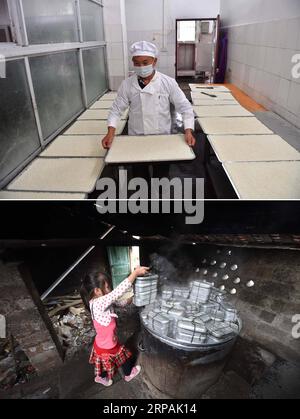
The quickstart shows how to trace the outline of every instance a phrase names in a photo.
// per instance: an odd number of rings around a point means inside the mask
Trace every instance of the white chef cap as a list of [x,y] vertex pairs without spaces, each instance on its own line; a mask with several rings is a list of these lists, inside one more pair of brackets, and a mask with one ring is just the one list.
[[153,44],[149,42],[145,41],[140,41],[135,43],[130,47],[130,51],[133,57],[138,56],[148,56],[156,58],[158,55],[158,48]]

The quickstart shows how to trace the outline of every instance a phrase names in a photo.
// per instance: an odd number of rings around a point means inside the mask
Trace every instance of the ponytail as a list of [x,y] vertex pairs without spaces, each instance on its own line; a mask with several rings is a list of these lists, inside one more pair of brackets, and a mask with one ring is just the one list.
[[80,290],[80,294],[86,309],[90,311],[90,307],[89,303],[90,301],[93,297],[95,288],[99,288],[103,293],[104,291],[105,285],[110,283],[110,279],[107,274],[106,274],[102,272],[97,272],[95,273],[89,274],[85,276],[84,280],[82,282]]

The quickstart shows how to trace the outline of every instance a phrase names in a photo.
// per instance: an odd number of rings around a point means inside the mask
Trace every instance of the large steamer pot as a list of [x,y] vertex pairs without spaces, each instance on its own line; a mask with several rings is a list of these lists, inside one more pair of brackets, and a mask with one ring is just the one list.
[[185,399],[198,398],[206,392],[211,386],[217,382],[221,375],[225,365],[235,343],[237,336],[225,342],[219,344],[209,345],[199,345],[193,348],[190,346],[174,346],[170,340],[164,338],[154,333],[144,325],[142,325],[142,337],[140,345],[141,354],[140,359],[146,379],[164,396],[176,399]]

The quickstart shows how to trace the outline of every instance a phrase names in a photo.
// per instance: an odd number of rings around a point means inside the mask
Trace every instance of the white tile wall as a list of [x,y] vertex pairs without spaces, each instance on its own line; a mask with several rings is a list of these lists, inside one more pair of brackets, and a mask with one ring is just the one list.
[[117,90],[122,82],[127,76],[127,57],[127,38],[123,36],[126,34],[126,29],[124,26],[125,19],[124,12],[124,8],[122,4],[123,0],[104,0],[104,17],[105,31],[107,46],[107,50],[109,81],[109,86],[111,90]]
[[123,44],[121,43],[110,43],[108,47],[110,55],[110,58],[113,60],[123,60],[124,58],[123,48]]
[[122,41],[122,27],[121,23],[117,24],[106,24],[106,35],[109,42],[118,42]]
[[300,18],[290,19],[244,25],[227,28],[229,41],[228,52],[227,80],[235,84],[260,103],[300,128],[300,79],[294,79],[292,75],[292,69],[294,65],[291,58],[296,54],[300,54]]

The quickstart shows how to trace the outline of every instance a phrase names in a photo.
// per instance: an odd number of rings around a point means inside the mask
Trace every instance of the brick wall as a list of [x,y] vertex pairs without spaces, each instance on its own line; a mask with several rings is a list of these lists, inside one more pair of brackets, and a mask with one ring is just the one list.
[[[30,361],[39,373],[52,369],[61,365],[62,361],[62,354],[60,346],[52,327],[51,323],[44,311],[42,304],[39,303],[38,295],[30,281],[30,278],[25,278],[26,274],[25,270],[20,266],[16,264],[11,264],[5,265],[0,261],[0,313],[6,317],[7,327],[7,332],[13,335],[15,339],[20,345],[28,357]],[[24,277],[21,275],[20,268],[23,273]]]

